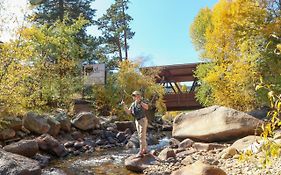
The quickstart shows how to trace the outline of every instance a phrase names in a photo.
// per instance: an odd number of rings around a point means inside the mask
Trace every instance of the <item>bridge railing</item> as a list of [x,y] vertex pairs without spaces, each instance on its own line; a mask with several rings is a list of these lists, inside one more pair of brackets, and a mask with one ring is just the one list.
[[186,110],[197,109],[202,108],[202,106],[196,101],[195,97],[195,93],[193,92],[189,93],[175,94],[165,94],[164,98],[167,110],[168,111]]

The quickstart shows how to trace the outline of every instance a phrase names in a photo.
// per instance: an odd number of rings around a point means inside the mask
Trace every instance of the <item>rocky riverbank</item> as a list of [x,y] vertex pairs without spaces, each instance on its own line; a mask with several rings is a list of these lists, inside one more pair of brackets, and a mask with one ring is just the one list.
[[[271,174],[274,175],[280,175],[281,171],[280,167],[281,163],[281,157],[272,158],[272,164],[268,164],[264,168],[262,161],[264,161],[265,155],[261,148],[264,142],[260,136],[252,135],[255,133],[259,133],[258,126],[265,121],[263,116],[254,117],[245,113],[228,108],[216,106],[211,107],[179,115],[174,121],[172,139],[171,137],[169,146],[159,152],[153,152],[154,156],[148,155],[143,158],[136,159],[129,157],[125,162],[127,168],[133,171],[142,172],[147,175],[183,175],[187,174],[198,175],[263,175]],[[276,130],[274,138],[270,140],[280,145],[281,141],[281,137],[280,131]],[[245,156],[247,153],[256,153],[251,156]],[[266,114],[266,112],[261,114]]]
[[[80,156],[86,153],[91,153],[102,150],[114,148],[119,149],[134,148],[138,147],[138,141],[135,126],[133,121],[117,121],[115,116],[96,116],[90,112],[80,112],[72,117],[68,116],[67,113],[61,110],[58,110],[52,113],[41,115],[33,112],[29,112],[23,118],[15,117],[5,117],[9,121],[5,129],[0,130],[0,154],[2,155],[0,158],[0,166],[2,167],[0,170],[0,174],[17,174],[36,175],[42,173],[42,169],[49,165],[50,162],[57,159],[66,159],[73,156]],[[163,123],[155,123],[149,127],[148,144],[157,144],[159,138],[164,137],[157,132],[162,129]]]
[[[196,111],[181,114],[175,118],[173,126],[166,125],[162,120],[156,121],[149,126],[148,137],[148,141],[149,145],[154,145],[158,143],[159,139],[166,135],[161,131],[172,129],[171,133],[172,137],[169,141],[169,144],[163,149],[152,149],[151,153],[142,158],[135,158],[134,155],[128,157],[124,162],[127,169],[136,172],[141,172],[148,175],[168,174],[177,175],[185,174],[224,175],[251,174],[255,175],[274,174],[274,175],[281,174],[279,168],[281,164],[280,158],[276,158],[268,168],[262,169],[259,160],[263,158],[260,147],[263,143],[259,136],[253,134],[258,133],[257,126],[264,122],[263,117],[254,117],[245,113],[228,108],[218,106],[214,106]],[[112,148],[120,149],[131,148],[138,148],[138,140],[134,123],[131,121],[118,122],[114,116],[103,117],[94,115],[90,112],[81,112],[70,118],[64,111],[58,110],[51,114],[41,115],[31,112],[22,118],[9,118],[9,125],[0,132],[1,147],[0,152],[1,156],[0,160],[1,164],[0,174],[31,174],[36,175],[42,173],[42,169],[49,165],[50,161],[58,159],[64,160],[73,156],[80,156],[86,153],[91,153]],[[247,159],[242,163],[238,158],[247,150],[258,154]],[[277,143],[281,143],[281,134],[276,131],[275,137],[271,139]]]

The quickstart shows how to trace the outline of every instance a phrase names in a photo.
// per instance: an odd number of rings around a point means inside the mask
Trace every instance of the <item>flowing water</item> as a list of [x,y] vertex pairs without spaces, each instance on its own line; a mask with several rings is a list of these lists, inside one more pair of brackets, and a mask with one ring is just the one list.
[[[43,170],[43,175],[137,175],[137,174],[127,170],[124,165],[124,160],[133,154],[137,153],[137,149],[132,149],[128,150],[120,148],[116,148],[114,149],[101,151],[97,151],[93,153],[89,154],[85,154],[80,156],[67,158],[62,160],[56,160],[50,163],[48,167]],[[160,140],[158,145],[149,146],[149,150],[158,150],[163,148],[168,142],[168,138],[163,138],[165,139]]]

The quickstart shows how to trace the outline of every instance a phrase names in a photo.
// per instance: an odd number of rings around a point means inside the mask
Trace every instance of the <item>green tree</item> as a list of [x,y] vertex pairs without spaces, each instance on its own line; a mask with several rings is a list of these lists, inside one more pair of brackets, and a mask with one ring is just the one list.
[[211,72],[215,65],[213,63],[209,62],[210,63],[205,63],[198,66],[194,73],[195,73],[196,78],[198,79],[198,84],[201,86],[195,89],[196,93],[195,98],[204,106],[209,106],[215,103],[214,102],[212,91],[212,88],[209,83],[204,80],[205,77]]
[[[128,8],[129,0],[115,0],[115,3],[111,5],[109,9],[107,9],[107,11],[102,17],[97,20],[98,29],[102,31],[102,37],[100,38],[102,43],[105,45],[104,50],[105,54],[114,54],[114,58],[116,58],[121,61],[125,59],[125,60],[128,59],[128,52],[129,46],[127,40],[131,39],[134,35],[129,25],[130,21],[134,20],[131,16],[126,13],[126,11]],[[124,57],[123,53],[124,51],[125,55]]]
[[259,60],[259,66],[263,79],[263,83],[268,84],[270,84],[275,85],[270,88],[273,90],[277,93],[281,94],[281,69],[280,71],[281,59],[280,50],[278,50],[278,44],[280,44],[281,32],[280,27],[281,29],[281,7],[280,5],[281,1],[279,0],[271,1],[267,0],[263,0],[263,5],[266,9],[268,15],[265,21],[265,26],[262,30],[264,38],[266,38],[266,41],[261,51],[262,56]]
[[94,0],[78,0],[80,1],[74,0],[47,0],[42,3],[36,6],[35,7],[34,12],[30,17],[31,21],[32,21],[39,25],[50,25],[54,24],[58,20],[63,21],[66,16],[69,19],[67,25],[71,25],[81,16],[86,20],[88,20],[88,23],[82,27],[76,35],[76,39],[85,52],[82,59],[87,60],[97,59],[95,54],[95,50],[97,46],[97,39],[91,35],[87,34],[87,27],[92,26],[94,23],[95,9],[92,9],[91,4]]
[[21,29],[22,40],[20,45],[25,51],[25,48],[31,48],[32,54],[27,62],[31,64],[29,66],[33,71],[25,82],[26,89],[28,89],[26,92],[29,98],[25,108],[39,108],[43,109],[46,107],[60,107],[67,108],[71,101],[72,96],[76,91],[81,92],[82,85],[81,68],[79,59],[84,52],[80,46],[76,41],[76,35],[87,22],[87,21],[79,17],[74,24],[69,25],[69,19],[65,19],[61,22],[60,20],[56,21],[52,26],[46,25],[40,27],[34,26],[27,28]]
[[[1,114],[21,114],[28,110],[38,109],[43,110],[49,107],[60,107],[67,108],[71,100],[72,96],[76,91],[81,92],[82,84],[80,60],[85,54],[85,47],[81,47],[77,39],[77,34],[88,25],[88,21],[79,16],[77,19],[68,19],[66,15],[63,21],[59,20],[49,24],[39,25],[34,25],[27,27],[23,27],[18,31],[19,37],[13,40],[5,42],[0,44],[0,95],[0,108]],[[1,21],[8,21],[4,18],[1,18]],[[5,28],[4,24],[0,27],[4,26],[1,30]]]
[[[69,19],[77,19],[82,15],[85,19],[89,21],[89,23],[88,24],[84,26],[84,30],[87,25],[92,25],[94,21],[95,10],[91,8],[91,3],[95,0],[82,0],[76,1],[78,0],[47,0],[37,6],[35,10],[34,8],[34,14],[30,17],[32,17],[32,21],[34,21],[42,25],[46,24],[51,25],[57,21],[58,20],[63,21],[65,16],[67,15]],[[72,24],[74,22],[68,21]]]

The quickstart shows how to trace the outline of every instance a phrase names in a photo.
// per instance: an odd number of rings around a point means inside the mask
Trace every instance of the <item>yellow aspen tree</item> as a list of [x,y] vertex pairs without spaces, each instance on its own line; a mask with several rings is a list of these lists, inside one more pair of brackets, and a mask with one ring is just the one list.
[[266,11],[254,0],[237,0],[233,1],[221,0],[214,7],[211,19],[212,23],[211,27],[207,28],[206,33],[205,51],[203,57],[214,63],[215,64],[202,80],[211,86],[212,91],[213,103],[234,108],[241,110],[250,110],[256,105],[255,90],[254,84],[258,81],[259,75],[257,61],[260,57],[259,46],[264,40],[261,36],[261,30],[263,29],[266,16]]

